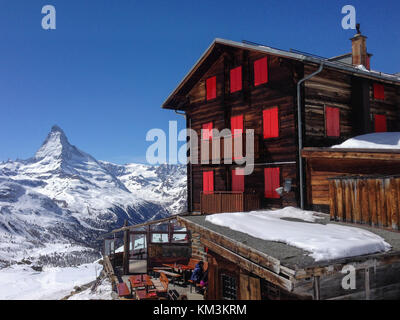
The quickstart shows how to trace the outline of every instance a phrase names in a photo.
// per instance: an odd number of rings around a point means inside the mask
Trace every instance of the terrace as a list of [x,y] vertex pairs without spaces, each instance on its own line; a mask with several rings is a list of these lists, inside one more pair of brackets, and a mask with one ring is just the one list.
[[205,297],[197,292],[193,289],[196,285],[190,282],[190,276],[199,260],[192,259],[191,236],[187,229],[179,224],[176,216],[133,226],[126,225],[122,228],[115,230],[105,236],[104,243],[104,269],[120,299],[137,300],[182,300],[186,299],[201,300]]

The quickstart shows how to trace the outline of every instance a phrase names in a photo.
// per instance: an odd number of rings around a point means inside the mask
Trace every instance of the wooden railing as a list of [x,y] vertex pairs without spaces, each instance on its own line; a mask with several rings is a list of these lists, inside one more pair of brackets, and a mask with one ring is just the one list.
[[335,220],[355,223],[366,224],[378,227],[389,228],[399,231],[400,209],[400,176],[351,176],[347,177],[338,177],[329,179],[330,217]]
[[201,192],[201,214],[209,214],[229,212],[245,212],[260,209],[260,197],[256,194],[248,194],[241,192],[229,192],[217,191],[219,192],[207,193]]

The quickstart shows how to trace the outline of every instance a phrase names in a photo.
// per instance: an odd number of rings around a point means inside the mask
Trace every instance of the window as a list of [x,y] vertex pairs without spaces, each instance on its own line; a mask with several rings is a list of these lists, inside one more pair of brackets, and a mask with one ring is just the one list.
[[206,81],[206,97],[207,101],[211,100],[216,98],[216,92],[217,94],[216,87],[216,76],[209,78]]
[[206,171],[208,172],[203,172],[203,192],[206,193],[213,193],[214,189],[214,172],[212,171]]
[[234,145],[235,147],[236,139],[242,139],[243,129],[243,115],[241,115],[237,116],[231,117],[231,133],[233,138],[232,141],[233,145],[232,146],[233,160],[242,158],[242,154],[243,146],[242,144],[242,150],[235,150]]
[[213,136],[212,132],[213,128],[213,123],[211,122],[207,123],[202,125],[202,140],[212,140]]
[[237,300],[237,285],[236,278],[230,276],[225,274],[221,274],[222,288],[222,299],[225,300]]
[[384,86],[382,84],[374,83],[373,87],[374,93],[374,99],[379,100],[384,100],[385,98],[385,93]]
[[236,170],[232,170],[232,191],[239,192],[244,192],[244,169],[234,169]]
[[374,118],[375,126],[375,132],[379,133],[380,132],[387,132],[387,120],[385,115],[375,115],[375,120]]
[[278,193],[277,194],[276,189],[280,187],[280,168],[265,168],[264,170],[265,186],[265,198],[274,199],[279,199],[280,197]]
[[329,107],[325,107],[325,117],[326,135],[329,137],[339,137],[340,135],[340,112],[339,108]]
[[278,107],[273,107],[275,108],[270,108],[263,111],[263,131],[264,139],[279,137],[279,126],[278,111]]
[[233,93],[242,90],[242,67],[240,66],[236,68],[230,70],[230,92]]
[[151,243],[169,243],[169,240],[168,233],[152,233]]
[[268,63],[267,56],[263,58],[255,61],[254,64],[254,85],[257,86],[268,82]]

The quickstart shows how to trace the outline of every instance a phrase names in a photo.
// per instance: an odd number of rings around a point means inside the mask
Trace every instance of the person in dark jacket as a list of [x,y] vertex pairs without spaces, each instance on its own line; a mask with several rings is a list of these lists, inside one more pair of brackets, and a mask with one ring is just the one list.
[[199,261],[201,262],[197,263],[193,272],[190,279],[191,280],[196,284],[200,283],[201,279],[202,280],[204,272],[203,269],[203,265],[204,265],[203,261]]

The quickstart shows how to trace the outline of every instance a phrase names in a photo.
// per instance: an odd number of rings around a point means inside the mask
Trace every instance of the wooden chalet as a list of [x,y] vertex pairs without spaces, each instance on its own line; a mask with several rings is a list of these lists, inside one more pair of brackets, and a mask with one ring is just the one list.
[[[400,173],[397,154],[389,152],[383,156],[373,151],[350,152],[342,150],[330,151],[325,149],[358,135],[375,132],[400,131],[400,80],[399,76],[372,71],[370,67],[371,54],[366,50],[366,37],[359,33],[352,38],[352,53],[328,59],[296,51],[285,51],[254,43],[216,39],[167,99],[162,106],[185,116],[187,129],[195,130],[201,140],[214,140],[211,129],[238,131],[245,137],[246,130],[254,129],[254,171],[249,175],[241,175],[244,165],[207,162],[199,157],[197,163],[188,162],[188,215],[176,217],[191,233],[192,255],[208,261],[209,275],[207,299],[400,299],[400,233],[371,227],[383,221],[382,227],[397,224],[399,215],[382,215],[376,205],[374,214],[362,217],[353,209],[364,204],[349,199],[349,205],[339,207],[341,193],[351,195],[332,187],[340,183],[328,179],[340,176],[375,173],[392,176]],[[315,263],[303,250],[281,243],[261,240],[245,234],[207,222],[204,214],[247,211],[268,208],[277,208],[286,206],[316,209],[327,212],[331,209],[331,217],[326,216],[326,221],[334,224],[365,223],[360,227],[384,237],[393,248],[390,252]],[[342,270],[348,263],[356,268],[357,288],[349,291],[342,288]],[[400,208],[394,196],[385,207]],[[389,185],[398,186],[398,180],[390,181]],[[383,170],[374,172],[378,166]]]
[[[370,55],[366,50],[366,37],[358,33],[352,39],[352,53],[341,57],[326,59],[295,51],[290,52],[252,43],[242,43],[220,39],[216,39],[165,102],[162,107],[185,115],[188,128],[195,130],[201,139],[213,139],[212,135],[200,135],[207,130],[216,129],[220,131],[224,129],[239,130],[244,133],[249,129],[254,129],[254,173],[244,176],[240,174],[241,166],[234,164],[215,164],[201,162],[199,151],[199,164],[188,163],[188,212],[214,213],[219,212],[245,211],[262,208],[292,206],[310,207],[314,204],[308,197],[306,169],[300,151],[308,147],[330,147],[357,135],[373,132],[400,131],[400,77],[370,70]],[[282,194],[277,193],[276,188],[287,186]]]

